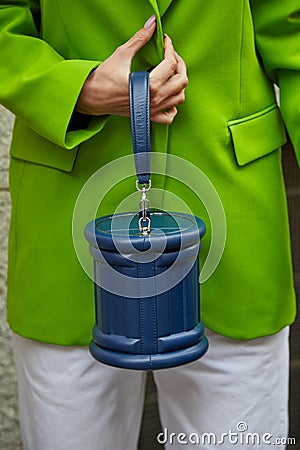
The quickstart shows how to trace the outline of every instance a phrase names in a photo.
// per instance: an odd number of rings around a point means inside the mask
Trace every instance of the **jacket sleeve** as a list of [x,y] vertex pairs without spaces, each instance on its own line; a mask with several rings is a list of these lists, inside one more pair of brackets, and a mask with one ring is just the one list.
[[257,48],[262,60],[266,71],[272,80],[280,86],[280,107],[285,124],[290,137],[300,166],[300,5],[299,0],[250,0],[255,32],[256,44]]
[[89,73],[100,64],[100,61],[70,59],[66,60],[46,42],[39,38],[39,0],[10,0],[0,2],[0,103],[10,110],[36,132],[48,140],[64,148],[71,149],[99,132],[107,122],[107,116],[95,117],[86,116],[84,120],[80,121],[73,112],[81,89]]

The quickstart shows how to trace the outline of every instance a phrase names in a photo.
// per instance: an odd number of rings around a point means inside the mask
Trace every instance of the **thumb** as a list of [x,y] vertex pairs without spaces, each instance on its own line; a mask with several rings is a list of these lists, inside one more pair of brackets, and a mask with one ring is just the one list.
[[154,33],[156,26],[156,16],[154,15],[148,19],[144,25],[144,27],[137,31],[128,41],[124,43],[121,47],[123,51],[130,60],[134,57],[137,52],[150,40]]

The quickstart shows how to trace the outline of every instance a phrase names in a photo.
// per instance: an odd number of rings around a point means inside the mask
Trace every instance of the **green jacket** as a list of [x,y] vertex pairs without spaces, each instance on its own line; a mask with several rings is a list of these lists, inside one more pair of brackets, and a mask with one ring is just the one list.
[[[295,305],[287,212],[279,148],[286,141],[282,115],[300,162],[300,85],[299,2],[295,0],[238,0],[224,1],[136,0],[101,2],[71,0],[11,1],[0,2],[0,101],[16,115],[11,148],[10,180],[12,211],[9,246],[8,301],[8,321],[13,330],[24,336],[43,341],[62,344],[88,344],[94,319],[92,282],[79,263],[73,244],[72,230],[80,234],[82,225],[92,219],[89,207],[81,213],[79,222],[74,224],[73,213],[80,191],[96,170],[117,159],[132,154],[129,119],[121,117],[85,117],[74,113],[74,106],[87,75],[134,33],[154,12],[157,16],[157,32],[149,44],[139,52],[133,63],[132,70],[145,70],[159,63],[163,56],[163,32],[168,33],[187,64],[189,79],[185,103],[179,107],[179,112],[171,127],[152,124],[152,151],[180,157],[201,169],[217,191],[225,212],[226,222],[226,242],[223,228],[217,247],[225,246],[220,263],[202,285],[202,319],[209,328],[230,337],[245,339],[273,333],[295,320]],[[211,214],[187,184],[175,179],[172,174],[181,169],[180,160],[171,159],[168,175],[156,174],[152,180],[154,187],[173,193],[164,197],[166,209],[181,209],[175,194],[206,222],[208,231],[203,243],[202,262],[208,256],[212,234]],[[133,176],[124,180],[108,192],[96,214],[112,213],[123,199],[135,191]],[[281,113],[277,107],[272,81],[279,83],[281,91]],[[183,165],[182,170],[201,189],[203,180]],[[110,181],[107,169],[96,186],[96,190]],[[111,165],[111,179],[116,179],[116,169],[122,175],[122,165]],[[90,261],[87,245],[82,238],[86,258]],[[162,201],[161,191],[157,191],[157,202]],[[131,206],[136,209],[136,195]],[[217,225],[223,224],[221,214]]]

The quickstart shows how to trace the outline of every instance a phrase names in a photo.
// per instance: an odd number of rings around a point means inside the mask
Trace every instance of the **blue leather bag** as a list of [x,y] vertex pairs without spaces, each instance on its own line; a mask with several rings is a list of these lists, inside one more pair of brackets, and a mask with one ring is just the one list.
[[199,254],[202,238],[205,232],[205,224],[199,218],[183,213],[172,213],[150,210],[146,196],[151,186],[150,173],[150,125],[149,102],[149,72],[135,72],[130,75],[129,87],[130,97],[132,138],[136,170],[138,179],[136,185],[142,196],[140,212],[136,213],[124,213],[101,217],[89,223],[85,228],[85,236],[90,245],[90,252],[94,259],[94,286],[96,317],[96,323],[93,329],[93,338],[90,345],[90,352],[97,361],[116,367],[140,370],[154,370],[178,366],[198,359],[207,351],[208,343],[200,317]]

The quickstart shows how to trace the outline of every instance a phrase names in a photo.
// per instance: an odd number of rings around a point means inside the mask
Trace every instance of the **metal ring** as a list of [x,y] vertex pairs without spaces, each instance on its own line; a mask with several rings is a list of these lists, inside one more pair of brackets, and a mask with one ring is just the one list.
[[[143,183],[142,186],[143,186],[142,189],[139,187],[139,183],[140,185],[138,178],[136,181],[136,187],[137,191],[142,192],[148,192],[151,188],[151,182],[150,178],[148,183]],[[146,185],[148,184],[148,186],[146,189]]]
[[[138,220],[139,228],[140,232],[145,233],[147,233],[147,235],[150,231],[151,219],[147,216],[143,217],[140,217],[139,222]],[[146,220],[148,223],[149,224],[145,227],[144,228],[141,224],[143,220]]]

